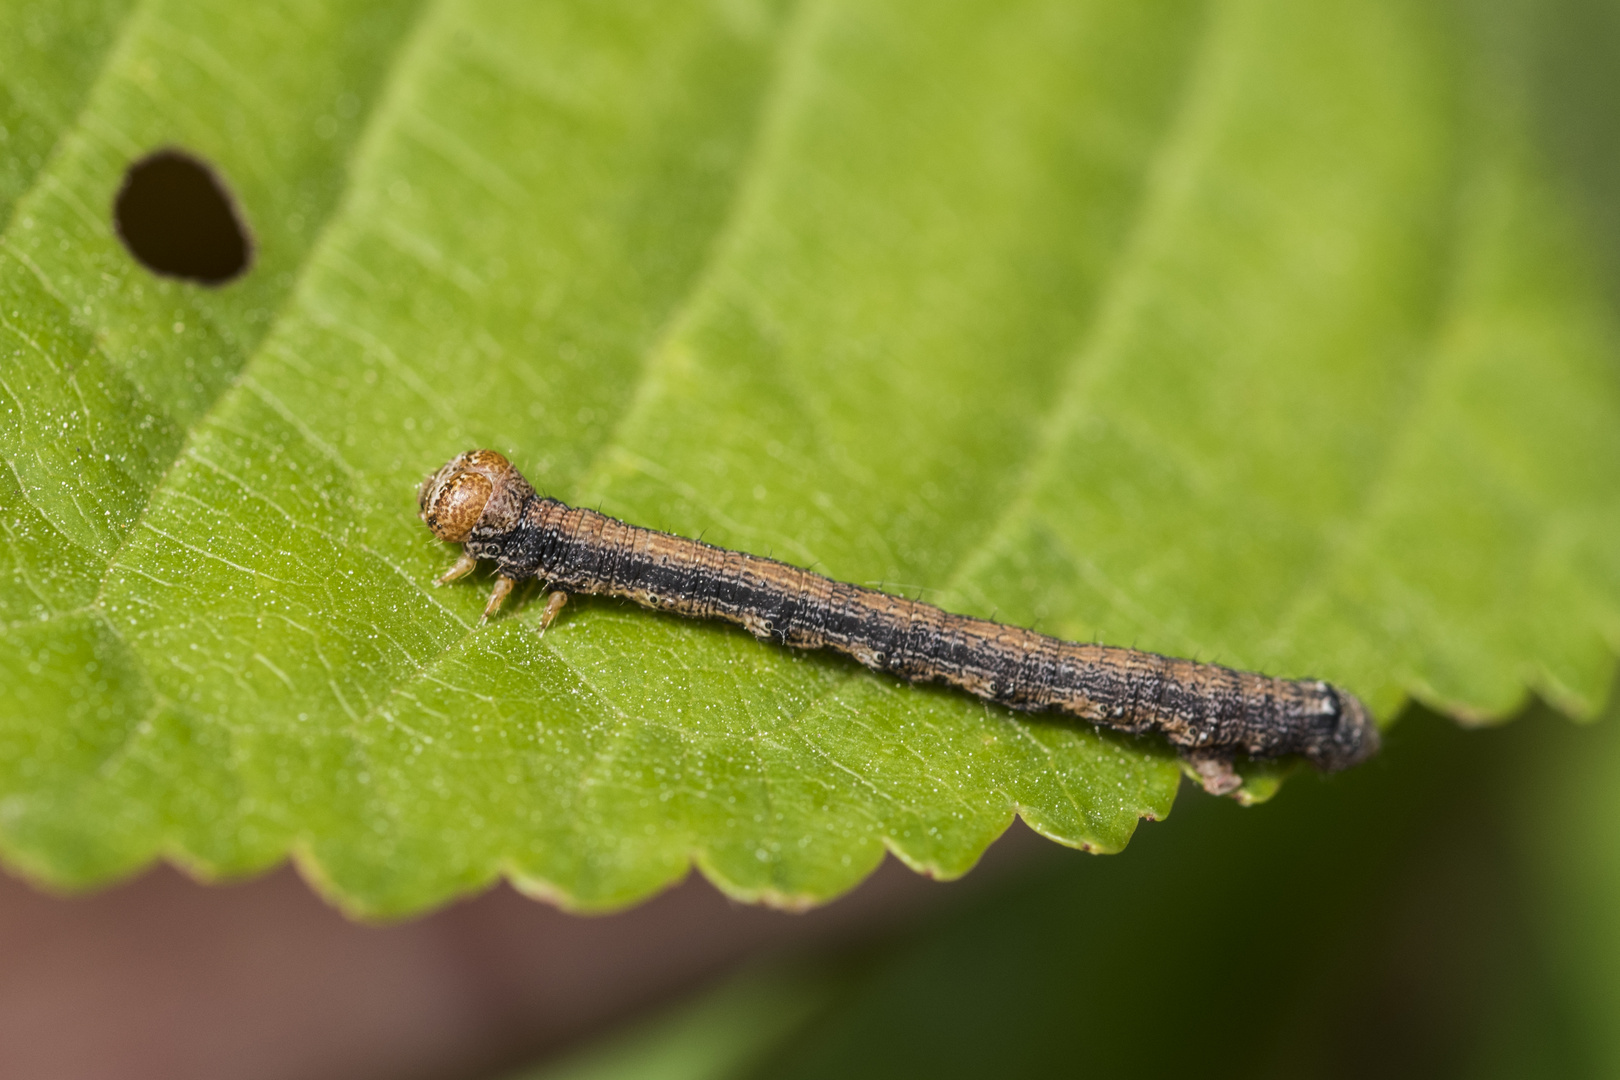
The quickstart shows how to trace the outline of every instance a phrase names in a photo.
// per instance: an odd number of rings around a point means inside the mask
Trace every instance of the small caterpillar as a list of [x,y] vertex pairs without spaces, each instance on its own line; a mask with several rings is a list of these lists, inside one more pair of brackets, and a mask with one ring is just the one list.
[[1357,764],[1378,751],[1379,733],[1364,705],[1354,696],[1321,680],[1288,680],[1120,647],[1070,642],[1028,630],[946,612],[933,605],[847,584],[784,563],[645,528],[540,496],[505,458],[492,450],[461,453],[424,481],[418,492],[419,515],[438,539],[465,545],[458,562],[434,583],[445,584],[473,571],[479,559],[493,559],[499,573],[483,617],[493,615],[518,581],[538,576],[551,587],[541,621],[542,633],[572,593],[618,596],[650,608],[740,624],[758,638],[795,648],[831,648],[873,669],[914,682],[940,682],[1014,710],[1059,712],[1131,735],[1160,733],[1190,762],[1207,791],[1225,795],[1241,785],[1232,763],[1238,753],[1257,760],[1299,755],[1324,772]]

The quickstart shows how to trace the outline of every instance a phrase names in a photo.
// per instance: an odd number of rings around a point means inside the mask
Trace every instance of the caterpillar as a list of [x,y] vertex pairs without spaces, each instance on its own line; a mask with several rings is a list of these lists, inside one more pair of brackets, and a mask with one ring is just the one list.
[[472,572],[480,559],[493,560],[498,574],[482,618],[495,614],[518,581],[539,577],[550,589],[540,621],[543,633],[572,593],[612,596],[684,616],[738,623],[759,639],[794,648],[831,650],[906,681],[941,683],[1014,710],[1055,712],[1130,735],[1162,735],[1187,761],[1207,791],[1226,795],[1242,785],[1232,763],[1239,754],[1255,761],[1298,756],[1324,772],[1359,764],[1378,750],[1380,735],[1365,705],[1353,695],[1319,679],[1285,679],[1122,647],[1071,642],[1022,628],[947,612],[934,605],[838,581],[782,562],[635,525],[538,494],[506,457],[487,449],[458,455],[424,481],[418,491],[419,516],[439,540],[464,545],[459,560],[434,583],[445,584]]

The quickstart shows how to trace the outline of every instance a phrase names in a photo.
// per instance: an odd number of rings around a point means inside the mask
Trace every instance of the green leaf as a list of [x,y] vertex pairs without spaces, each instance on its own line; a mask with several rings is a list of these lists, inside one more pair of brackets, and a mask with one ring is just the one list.
[[[0,12],[0,127],[23,149],[0,176],[1,524],[0,850],[11,865],[59,886],[93,885],[164,855],[211,877],[251,873],[292,854],[339,904],[374,916],[410,913],[508,874],[520,887],[582,909],[630,904],[697,867],[733,896],[793,906],[839,895],[891,852],[928,874],[961,875],[1016,814],[1061,843],[1117,851],[1140,819],[1169,813],[1179,768],[1165,748],[881,678],[835,658],[775,650],[733,630],[585,600],[540,639],[532,589],[494,624],[476,625],[488,579],[429,589],[452,555],[414,519],[414,486],[453,453],[478,445],[506,452],[542,490],[620,516],[1043,629],[1347,684],[1388,717],[1408,694],[1465,717],[1505,716],[1532,690],[1581,715],[1602,700],[1620,630],[1620,353],[1580,201],[1539,144],[1519,39],[1485,16],[1399,1],[1029,0],[1016,4],[774,2],[369,4],[350,0],[247,15],[225,4],[9,5]],[[165,144],[199,153],[225,176],[257,241],[253,270],[219,290],[153,277],[112,234],[108,207],[129,161]]]

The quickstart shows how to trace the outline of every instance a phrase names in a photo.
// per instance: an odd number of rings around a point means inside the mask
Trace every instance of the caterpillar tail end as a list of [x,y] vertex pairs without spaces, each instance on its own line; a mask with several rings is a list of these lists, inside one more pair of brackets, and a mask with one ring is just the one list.
[[1364,762],[1376,754],[1381,747],[1381,734],[1369,711],[1361,700],[1347,691],[1328,685],[1327,689],[1334,697],[1337,706],[1331,727],[1325,731],[1305,755],[1312,764],[1323,772],[1336,772]]

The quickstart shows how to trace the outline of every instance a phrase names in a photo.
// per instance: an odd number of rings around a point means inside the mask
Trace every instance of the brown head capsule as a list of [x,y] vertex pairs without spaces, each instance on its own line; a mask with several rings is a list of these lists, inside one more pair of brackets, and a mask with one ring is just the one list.
[[419,515],[437,538],[449,542],[466,542],[481,521],[487,530],[503,531],[515,523],[525,497],[533,495],[532,489],[504,456],[492,450],[474,450],[459,455],[425,480],[418,491]]
[[447,477],[442,470],[425,484],[419,493],[420,515],[437,538],[449,542],[465,542],[481,515],[493,490],[493,485],[486,476],[460,469]]

